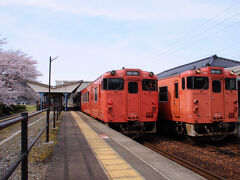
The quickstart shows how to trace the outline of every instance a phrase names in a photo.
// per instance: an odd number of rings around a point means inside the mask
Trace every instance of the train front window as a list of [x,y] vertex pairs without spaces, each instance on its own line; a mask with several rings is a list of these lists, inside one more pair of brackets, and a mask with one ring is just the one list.
[[121,78],[104,78],[103,80],[102,87],[103,85],[103,90],[123,90],[124,88],[124,80]]
[[138,83],[136,82],[128,82],[128,93],[134,94],[138,93]]
[[221,91],[221,81],[217,80],[213,80],[212,83],[212,91],[216,93],[222,92]]
[[228,90],[236,90],[236,79],[234,78],[226,78],[225,81],[225,89]]
[[142,82],[142,90],[147,91],[157,91],[157,80],[151,79],[143,79]]
[[189,76],[191,77],[187,77],[187,88],[190,89],[208,89],[209,87],[209,79],[208,77],[198,76]]

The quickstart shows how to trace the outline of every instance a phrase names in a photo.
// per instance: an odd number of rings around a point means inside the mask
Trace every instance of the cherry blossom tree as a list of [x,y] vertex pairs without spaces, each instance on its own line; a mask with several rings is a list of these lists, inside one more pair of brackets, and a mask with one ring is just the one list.
[[[37,94],[25,83],[28,81],[35,81],[40,74],[36,69],[36,66],[37,62],[27,55],[19,50],[11,50],[5,51],[1,49],[0,50],[0,102],[7,105],[8,106],[12,104],[16,104],[17,100],[18,100],[22,98],[29,100],[34,100],[39,98]],[[4,40],[0,40],[0,46],[5,43]]]

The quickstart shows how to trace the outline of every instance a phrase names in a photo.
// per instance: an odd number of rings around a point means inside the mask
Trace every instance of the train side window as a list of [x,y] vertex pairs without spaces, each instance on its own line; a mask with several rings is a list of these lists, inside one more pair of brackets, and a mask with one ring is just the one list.
[[98,87],[94,88],[94,101],[97,102],[97,88]]
[[136,82],[128,82],[128,93],[134,94],[138,93],[138,83]]
[[101,84],[102,84],[102,88],[103,90],[107,90],[107,78],[104,78]]
[[81,98],[81,102],[89,102],[89,92],[87,92],[83,94]]
[[221,91],[221,81],[217,80],[213,80],[212,83],[212,91],[216,93],[222,92]]
[[225,89],[228,90],[236,90],[236,79],[234,78],[226,78],[225,81]]
[[184,91],[185,87],[185,78],[182,78],[182,88]]
[[168,87],[166,86],[161,86],[163,87],[159,87],[159,101],[162,102],[167,102],[168,100]]
[[178,98],[178,83],[174,83],[175,91],[175,98]]

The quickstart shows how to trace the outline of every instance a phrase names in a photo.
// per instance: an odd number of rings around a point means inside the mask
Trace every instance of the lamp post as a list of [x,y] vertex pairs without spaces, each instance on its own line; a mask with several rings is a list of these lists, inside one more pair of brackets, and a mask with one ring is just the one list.
[[58,56],[52,59],[50,55],[49,64],[49,85],[48,100],[48,108],[47,112],[46,125],[47,123],[46,132],[46,142],[49,142],[49,123],[50,109],[50,94],[51,80],[51,62],[58,58]]
[[57,59],[58,57],[58,56],[52,59],[50,55],[49,64],[49,86],[48,99],[48,108],[50,108],[50,94],[51,80],[51,62]]

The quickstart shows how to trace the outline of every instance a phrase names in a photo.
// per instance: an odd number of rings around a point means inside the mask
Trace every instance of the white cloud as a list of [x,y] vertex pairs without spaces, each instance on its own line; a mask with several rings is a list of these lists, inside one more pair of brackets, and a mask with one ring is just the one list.
[[[164,58],[159,57],[159,53],[167,49],[165,40],[169,40],[177,39],[179,33],[177,27],[163,38],[153,38],[161,36],[161,32],[157,33],[152,36],[145,36],[131,35],[125,38],[123,34],[112,31],[107,35],[114,40],[99,43],[93,42],[86,43],[82,42],[75,43],[63,41],[60,36],[54,36],[45,29],[34,26],[18,26],[23,22],[18,22],[11,14],[7,15],[1,16],[1,25],[6,26],[7,31],[12,31],[11,36],[7,37],[14,49],[20,48],[25,52],[37,59],[39,63],[38,69],[44,75],[39,79],[45,83],[48,83],[48,74],[49,56],[60,56],[57,60],[53,62],[52,75],[52,80],[77,80],[81,79],[88,80],[93,80],[101,74],[112,69],[118,69],[122,67],[133,68],[138,68],[156,73],[160,72],[178,65],[183,64],[190,60],[195,60],[195,56],[190,58],[187,51],[178,51],[178,55],[174,54]],[[120,0],[83,1],[47,0],[49,1],[39,0],[0,0],[0,8],[9,5],[20,5],[41,8],[46,8],[53,11],[58,11],[83,15],[104,17],[109,19],[126,20],[163,20],[167,21],[172,19],[209,18],[221,11],[219,7],[206,4],[194,1],[184,0],[179,1],[175,0],[164,1],[156,0],[149,1],[137,0],[128,1]],[[135,43],[138,43],[148,47],[141,51]],[[72,35],[77,37],[77,34]]]
[[46,84],[48,80],[49,56],[55,57],[56,56],[60,57],[52,63],[52,83],[56,80],[78,80],[82,79],[87,80],[94,80],[104,72],[114,69],[119,69],[123,67],[130,68],[139,68],[145,70],[153,71],[157,73],[160,69],[153,69],[154,65],[148,63],[151,61],[146,61],[146,57],[148,57],[151,52],[147,51],[141,52],[132,51],[132,49],[129,45],[129,40],[119,36],[113,36],[115,42],[108,42],[99,44],[94,42],[87,44],[83,42],[75,43],[66,42],[60,39],[57,39],[41,29],[41,30],[34,28],[25,27],[19,28],[12,26],[15,29],[14,36],[19,38],[15,40],[9,38],[10,41],[15,43],[10,45],[15,49],[19,47],[26,53],[34,57],[34,59],[38,60],[38,70],[44,75],[38,79]]
[[207,19],[220,11],[223,7],[219,7],[215,4],[213,5],[198,1],[199,2],[188,0],[167,0],[169,1],[151,0],[147,1],[141,0],[134,0],[130,1],[124,0],[106,0],[96,1],[73,0],[69,1],[65,0],[50,0],[46,1],[42,0],[1,0],[0,5],[19,5],[32,6],[40,8],[46,8],[50,9],[54,11],[64,11],[62,12],[81,14],[91,16],[96,16],[105,17],[110,19],[125,20],[160,20],[183,19],[194,19],[203,18]]

